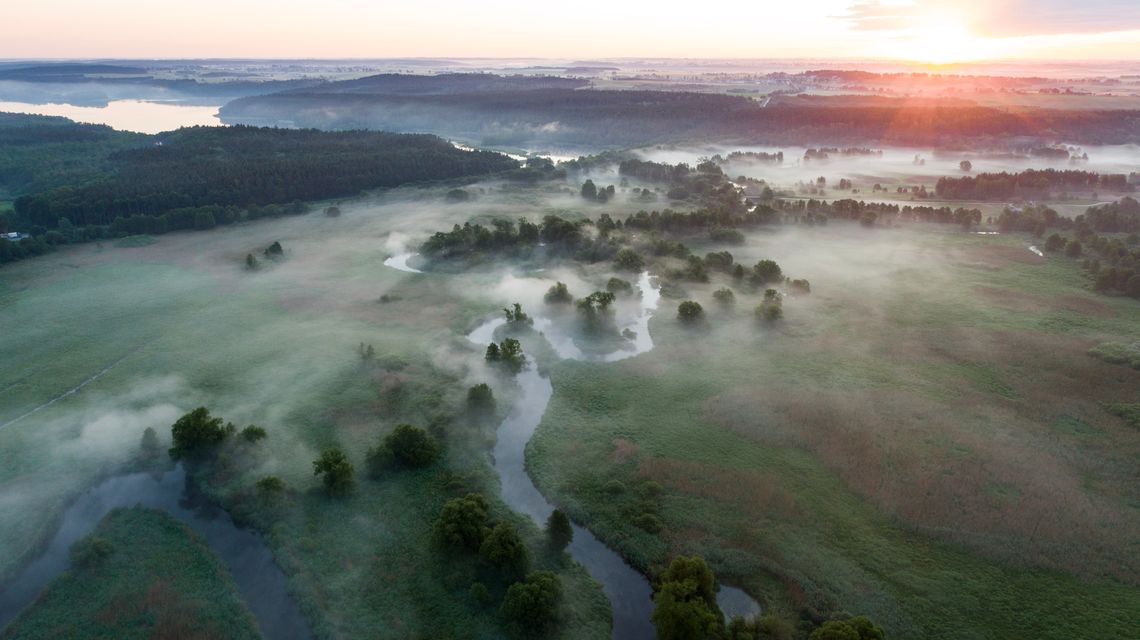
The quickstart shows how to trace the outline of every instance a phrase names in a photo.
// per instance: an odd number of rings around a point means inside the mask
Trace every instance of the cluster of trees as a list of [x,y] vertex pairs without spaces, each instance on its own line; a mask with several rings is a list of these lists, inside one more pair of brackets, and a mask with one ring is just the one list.
[[623,176],[636,178],[647,181],[663,183],[669,187],[667,194],[671,200],[694,200],[714,215],[742,215],[748,210],[740,195],[715,161],[707,160],[700,163],[694,168],[685,163],[674,165],[634,159],[625,159],[618,165],[619,173]]
[[502,342],[497,344],[493,342],[489,344],[485,352],[485,360],[491,364],[503,366],[513,373],[521,371],[526,362],[526,358],[522,351],[521,343],[517,339],[511,338],[505,338]]
[[777,290],[769,288],[765,290],[764,297],[761,303],[757,306],[756,311],[757,316],[765,322],[772,323],[782,319],[783,315],[782,304],[782,298]]
[[1031,169],[1016,173],[981,173],[974,176],[941,177],[935,185],[935,194],[942,198],[957,200],[999,200],[1030,196],[1039,196],[1053,189],[1092,190],[1102,189],[1115,192],[1126,192],[1134,190],[1125,174],[1101,174],[1087,171],[1050,169],[1036,170]]
[[716,601],[718,586],[714,573],[702,556],[679,555],[655,578],[653,599],[655,607],[652,617],[658,640],[789,640],[795,637],[806,637],[810,640],[885,640],[885,631],[866,617],[840,613],[818,623],[803,619],[800,630],[777,615],[769,614],[750,619],[734,617],[726,623]]
[[610,185],[599,189],[591,179],[587,179],[583,184],[580,190],[580,196],[584,199],[601,203],[606,203],[614,197],[616,191],[614,185]]
[[572,222],[557,216],[547,215],[539,225],[522,218],[516,224],[509,220],[500,219],[493,221],[491,227],[475,224],[455,225],[450,232],[436,232],[421,247],[421,252],[437,258],[467,257],[483,253],[521,255],[532,251],[541,243],[545,244],[547,251],[557,254],[569,254],[589,243],[583,228],[584,222]]
[[959,225],[966,229],[981,222],[983,213],[978,209],[903,205],[881,202],[868,202],[847,198],[829,202],[812,198],[805,200],[776,200],[773,205],[789,223],[813,225],[826,224],[828,217],[856,221],[868,226],[889,221],[922,222]]
[[723,165],[732,162],[774,164],[782,164],[784,159],[784,153],[780,151],[774,153],[762,152],[750,152],[734,151],[723,157],[719,154],[712,156],[711,160],[719,165]]
[[[178,419],[171,427],[172,445],[168,452],[171,459],[196,462],[204,460],[216,454],[221,445],[236,435],[242,442],[252,444],[267,437],[266,430],[256,425],[248,425],[239,432],[236,426],[231,422],[224,422],[222,418],[213,416],[206,407],[198,407]],[[157,443],[156,434],[144,432],[143,441],[144,451],[152,451]]]
[[530,316],[523,311],[521,304],[516,302],[511,307],[503,309],[507,323],[514,325],[532,326],[534,321]]
[[[516,637],[541,637],[551,631],[557,621],[562,592],[561,582],[554,573],[547,571],[531,571],[532,562],[526,546],[514,525],[506,521],[492,522],[486,498],[477,492],[453,499],[444,504],[432,528],[433,543],[448,553],[476,554],[481,565],[486,569],[484,579],[491,583],[508,584],[499,611],[509,631]],[[573,535],[567,518],[557,510],[548,520],[547,535],[552,547],[561,551]],[[476,582],[471,589],[484,599],[490,599],[490,592],[482,582]]]

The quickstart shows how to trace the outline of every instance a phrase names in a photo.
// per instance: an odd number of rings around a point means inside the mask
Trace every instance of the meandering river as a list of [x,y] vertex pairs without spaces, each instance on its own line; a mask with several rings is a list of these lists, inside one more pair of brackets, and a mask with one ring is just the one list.
[[[494,456],[494,468],[500,478],[503,501],[511,508],[532,518],[539,526],[543,526],[555,507],[538,491],[525,469],[525,447],[540,423],[553,394],[553,388],[549,378],[539,373],[532,361],[515,377],[520,390],[518,400],[498,428]],[[601,584],[613,610],[612,637],[616,639],[651,640],[656,636],[650,617],[654,608],[651,585],[646,577],[626,563],[622,557],[599,540],[587,529],[573,523],[574,538],[567,550]],[[658,306],[660,293],[647,272],[642,272],[638,284],[641,294],[639,311],[619,328],[634,331],[636,335],[627,348],[601,355],[586,355],[547,318],[535,317],[535,329],[541,331],[561,358],[610,362],[632,357],[653,349],[653,344],[648,328],[649,321]],[[722,585],[716,601],[726,615],[753,615],[760,612],[760,605],[741,589]],[[500,316],[485,321],[467,335],[468,340],[479,347],[489,344],[506,321]]]
[[28,564],[0,590],[0,630],[5,627],[36,599],[43,589],[69,566],[69,548],[75,541],[89,534],[109,511],[118,507],[145,506],[162,510],[188,525],[227,566],[238,587],[244,602],[253,614],[264,637],[269,639],[304,640],[312,637],[308,624],[288,589],[288,581],[260,536],[249,529],[238,527],[228,513],[194,492],[180,464],[172,470],[162,473],[131,473],[105,480],[82,495],[63,513],[58,529],[41,554]]

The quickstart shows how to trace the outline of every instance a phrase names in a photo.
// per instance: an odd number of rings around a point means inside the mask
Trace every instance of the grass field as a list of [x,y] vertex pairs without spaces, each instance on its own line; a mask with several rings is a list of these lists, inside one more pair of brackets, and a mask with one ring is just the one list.
[[162,512],[141,508],[112,510],[89,537],[81,540],[76,546],[99,542],[107,555],[77,565],[74,561],[69,570],[51,584],[37,602],[8,627],[3,636],[6,640],[118,638],[123,640],[154,638],[216,638],[253,639],[261,637],[251,613],[247,610],[227,569],[194,533]]
[[[552,369],[555,397],[527,453],[536,484],[638,564],[651,569],[676,552],[699,552],[712,560],[719,575],[792,616],[802,607],[870,614],[896,638],[1025,638],[1130,637],[1140,605],[1140,499],[1135,482],[1140,451],[1140,431],[1106,408],[1140,396],[1140,374],[1087,356],[1088,349],[1104,341],[1133,342],[1140,333],[1140,304],[1091,294],[1078,266],[1063,258],[1038,259],[1019,237],[982,237],[950,232],[873,230],[836,225],[823,229],[758,235],[734,253],[745,265],[772,256],[792,278],[810,278],[814,293],[785,301],[785,320],[777,327],[762,327],[752,313],[758,295],[741,287],[734,309],[718,308],[710,292],[732,281],[720,275],[709,285],[680,284],[707,309],[705,326],[686,329],[675,320],[677,299],[665,299],[651,326],[656,350],[615,366],[564,362]],[[664,522],[657,536],[633,526],[637,514],[649,512]],[[643,487],[651,480],[665,489],[660,500],[646,501]]]
[[[489,378],[480,356],[461,336],[480,319],[499,311],[501,300],[479,298],[499,274],[414,276],[382,266],[400,237],[418,236],[491,212],[513,216],[565,209],[577,198],[537,191],[503,193],[497,185],[483,185],[479,200],[457,207],[443,204],[443,191],[405,190],[353,203],[342,203],[338,219],[317,214],[213,232],[164,235],[152,243],[82,245],[0,270],[0,309],[6,326],[0,337],[0,576],[10,575],[48,533],[72,496],[133,460],[144,428],[152,425],[165,439],[176,417],[201,404],[238,425],[257,423],[270,432],[258,456],[210,484],[223,503],[268,528],[270,541],[320,637],[404,637],[414,628],[429,637],[499,637],[497,604],[485,605],[470,597],[471,567],[433,557],[426,532],[443,502],[459,490],[484,490],[498,517],[515,520],[533,547],[537,566],[555,566],[566,584],[565,636],[596,637],[609,627],[609,607],[599,588],[578,566],[538,553],[537,529],[504,510],[488,460],[494,424],[477,429],[445,420],[459,411],[469,385],[491,381],[505,412],[513,389],[509,380]],[[364,479],[364,453],[400,421],[441,428],[450,447],[446,462],[429,471],[396,475],[379,482]],[[324,447],[344,447],[360,473],[359,491],[350,499],[332,502],[320,492],[310,464]],[[290,509],[271,520],[246,503],[254,481],[267,473],[281,477],[290,488]],[[285,246],[285,260],[245,271],[244,258],[278,240]],[[363,341],[378,352],[374,366],[363,366],[357,350]]]

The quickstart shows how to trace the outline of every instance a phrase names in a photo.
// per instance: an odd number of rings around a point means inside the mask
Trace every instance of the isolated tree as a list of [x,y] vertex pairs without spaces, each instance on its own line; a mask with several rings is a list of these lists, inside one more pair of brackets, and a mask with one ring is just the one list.
[[972,170],[972,163],[968,160],[962,160],[959,164],[960,171],[968,173]]
[[488,533],[488,505],[486,499],[479,493],[470,493],[465,496],[447,501],[433,525],[432,533],[434,542],[443,547],[463,549],[471,551],[479,550]]
[[549,544],[552,548],[560,551],[566,548],[573,539],[573,531],[571,523],[569,519],[563,511],[555,509],[548,518],[546,524],[546,532]]
[[743,279],[745,275],[745,271],[744,266],[740,264],[736,264],[733,269],[732,275],[734,279],[739,281]]
[[155,460],[161,453],[161,445],[159,442],[156,430],[151,427],[147,427],[144,431],[141,439],[140,452],[142,457],[147,460]]
[[338,206],[333,205],[328,207],[324,210],[325,215],[329,217],[337,217],[341,215],[341,211]]
[[258,266],[258,262],[252,253],[248,253],[245,259],[245,265],[247,269],[251,270],[255,270]]
[[221,418],[212,417],[206,407],[199,407],[179,418],[172,426],[172,446],[169,450],[170,457],[174,460],[200,457],[209,452],[227,438],[233,431],[225,426]]
[[549,304],[568,304],[572,302],[573,298],[565,284],[561,282],[558,282],[548,290],[544,296],[544,301]]
[[398,463],[408,467],[425,467],[433,464],[440,454],[440,447],[438,441],[423,429],[409,424],[400,424],[389,434],[384,438],[384,447],[390,451],[394,460]]
[[581,187],[580,194],[582,198],[590,200],[596,200],[598,195],[598,189],[591,179],[587,179]]
[[726,306],[732,305],[735,301],[735,293],[730,289],[726,288],[722,288],[715,291],[713,294],[714,299],[719,303]]
[[1065,256],[1075,258],[1082,255],[1083,249],[1082,243],[1076,240],[1071,240],[1065,247]]
[[1056,232],[1047,238],[1044,249],[1050,252],[1056,252],[1065,248],[1067,240]]
[[782,302],[778,291],[774,289],[767,289],[763,300],[756,310],[758,316],[763,320],[770,323],[780,320],[783,316],[782,307]]
[[278,258],[283,256],[283,248],[279,241],[275,241],[263,251],[264,256],[268,258]]
[[501,350],[498,344],[491,342],[488,346],[485,352],[485,360],[489,362],[500,362],[502,358]]
[[754,285],[761,285],[778,282],[782,281],[783,277],[782,271],[778,264],[772,260],[766,259],[760,261],[753,267],[751,280]]
[[313,462],[314,475],[322,476],[322,481],[329,495],[338,496],[345,495],[351,492],[355,484],[354,469],[344,452],[336,448],[331,448],[322,452],[321,456]]
[[703,314],[703,309],[699,303],[691,300],[687,300],[680,303],[678,307],[678,317],[681,321],[688,322],[694,322],[700,319]]
[[526,547],[514,526],[506,522],[500,522],[487,534],[479,548],[480,559],[497,568],[504,577],[510,579],[517,579],[525,575],[529,565],[529,558]]
[[557,618],[558,606],[562,596],[561,580],[551,571],[537,571],[528,575],[524,581],[513,584],[508,589],[500,609],[500,613],[512,635],[516,637],[529,638],[545,637],[549,634]]
[[480,383],[469,388],[467,395],[467,404],[470,409],[477,412],[490,413],[494,411],[496,406],[496,402],[491,387],[485,383]]

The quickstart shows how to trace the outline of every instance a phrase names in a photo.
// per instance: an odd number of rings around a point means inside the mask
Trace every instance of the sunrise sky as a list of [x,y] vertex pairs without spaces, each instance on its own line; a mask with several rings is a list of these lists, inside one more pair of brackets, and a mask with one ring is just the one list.
[[577,2],[417,0],[413,2],[363,0],[108,0],[41,0],[7,4],[0,12],[5,28],[0,43],[0,58],[180,57],[556,57],[589,58],[624,56],[770,58],[881,58],[939,63],[995,59],[1140,59],[1140,11],[1135,0],[896,0],[889,1],[799,0],[792,2],[738,0],[710,3],[581,0]]

